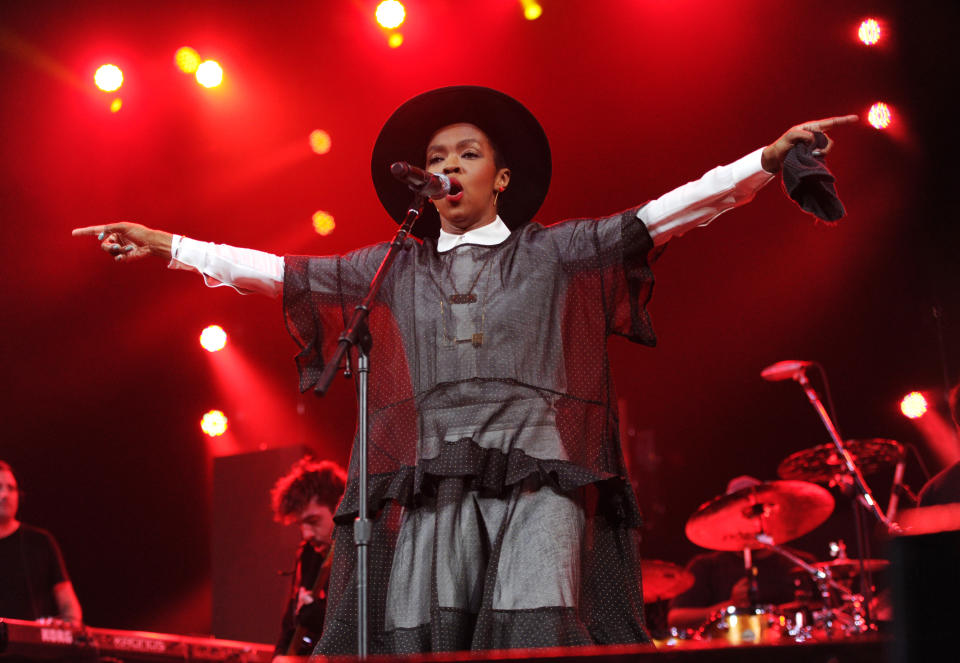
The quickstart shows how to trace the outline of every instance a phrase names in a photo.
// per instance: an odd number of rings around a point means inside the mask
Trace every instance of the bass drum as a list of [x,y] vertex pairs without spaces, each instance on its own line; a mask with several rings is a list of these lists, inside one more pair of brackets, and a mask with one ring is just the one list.
[[779,642],[789,636],[785,631],[785,622],[773,606],[763,606],[752,608],[743,608],[729,606],[716,613],[698,629],[694,637],[698,640],[724,641],[731,645],[772,644]]

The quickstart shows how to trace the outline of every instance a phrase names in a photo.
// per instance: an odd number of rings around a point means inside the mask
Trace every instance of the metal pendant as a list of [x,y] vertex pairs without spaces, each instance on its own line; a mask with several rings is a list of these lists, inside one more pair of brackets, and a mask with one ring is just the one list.
[[449,300],[450,304],[468,304],[477,302],[478,300],[476,295],[472,293],[462,294],[456,294],[450,295]]

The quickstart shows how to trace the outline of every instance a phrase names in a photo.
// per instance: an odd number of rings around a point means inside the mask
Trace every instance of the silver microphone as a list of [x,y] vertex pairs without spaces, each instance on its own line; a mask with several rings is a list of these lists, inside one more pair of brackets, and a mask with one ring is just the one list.
[[417,192],[421,195],[433,199],[442,199],[451,193],[455,187],[453,181],[447,175],[432,173],[416,167],[406,162],[395,162],[390,167],[391,174],[397,179],[407,184],[410,189]]
[[796,379],[807,370],[806,369],[815,362],[810,361],[794,360],[784,360],[776,363],[765,368],[761,373],[762,378],[769,381],[778,381],[790,379]]

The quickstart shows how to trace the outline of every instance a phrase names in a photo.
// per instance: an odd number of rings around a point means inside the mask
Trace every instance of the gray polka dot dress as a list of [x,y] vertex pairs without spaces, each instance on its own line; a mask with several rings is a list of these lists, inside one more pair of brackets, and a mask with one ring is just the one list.
[[[648,258],[654,243],[633,209],[607,218],[566,221],[547,227],[532,222],[514,230],[506,241],[494,246],[465,244],[439,254],[434,240],[408,241],[384,283],[369,319],[373,339],[369,395],[370,499],[375,537],[369,549],[369,626],[371,654],[646,642],[636,536],[641,517],[623,465],[606,343],[612,333],[652,347],[656,342],[645,307],[654,285]],[[335,257],[285,257],[283,304],[287,327],[301,349],[296,358],[302,391],[315,385],[342,329],[388,249],[384,243]],[[329,655],[356,652],[355,552],[352,543],[352,522],[358,510],[357,457],[353,453],[346,493],[336,513],[335,553],[330,582],[326,623],[315,653]]]

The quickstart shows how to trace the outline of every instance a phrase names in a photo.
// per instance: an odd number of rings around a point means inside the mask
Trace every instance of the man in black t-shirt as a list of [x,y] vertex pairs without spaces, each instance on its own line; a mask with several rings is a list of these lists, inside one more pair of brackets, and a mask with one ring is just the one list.
[[47,531],[24,524],[16,519],[19,502],[19,487],[11,467],[0,460],[0,617],[32,620],[51,618],[79,624],[82,618],[81,608],[68,575],[57,542]]

